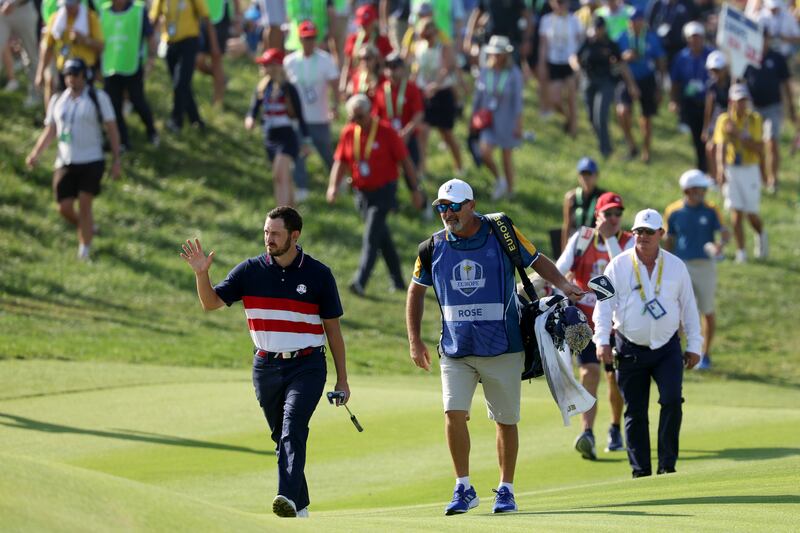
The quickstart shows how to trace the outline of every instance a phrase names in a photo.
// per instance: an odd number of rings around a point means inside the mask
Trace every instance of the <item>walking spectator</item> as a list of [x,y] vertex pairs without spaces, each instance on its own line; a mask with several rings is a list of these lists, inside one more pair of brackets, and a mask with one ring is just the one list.
[[[555,264],[562,274],[571,273],[571,280],[585,292],[576,305],[587,317],[592,317],[597,299],[595,294],[588,287],[589,280],[603,273],[610,260],[634,244],[633,234],[622,230],[622,217],[624,209],[622,198],[614,192],[604,192],[598,199],[592,216],[596,227],[592,232],[578,232],[572,235]],[[613,365],[605,363],[604,367],[612,418],[608,433],[606,451],[616,451],[624,449],[620,427],[623,403],[617,383]],[[590,342],[576,358],[580,368],[581,383],[592,396],[596,397],[600,375],[600,367],[595,344]],[[574,446],[584,459],[593,460],[597,458],[593,429],[597,408],[597,403],[582,415],[582,432],[576,440]],[[589,318],[590,325],[594,329],[593,321]]]
[[[213,104],[221,107],[224,98],[226,82],[222,59],[227,50],[227,44],[230,34],[231,25],[237,27],[241,21],[240,8],[237,0],[207,0],[209,15],[209,24],[200,24],[199,46],[196,63],[197,69],[202,73],[212,77],[213,83]],[[212,28],[216,34],[217,50],[213,52],[208,32]]]
[[717,183],[721,185],[725,199],[725,207],[731,211],[731,217],[737,249],[735,257],[737,264],[747,261],[743,228],[743,216],[747,216],[750,224],[756,232],[754,253],[757,258],[766,258],[768,253],[767,235],[759,215],[761,182],[759,162],[763,154],[762,127],[762,116],[749,108],[749,93],[745,84],[735,84],[730,87],[728,111],[721,114],[716,123],[713,137],[717,153]]
[[800,25],[794,15],[787,7],[784,0],[764,0],[762,7],[756,16],[756,20],[762,24],[769,36],[765,45],[780,53],[789,63],[800,42]]
[[613,151],[613,145],[608,129],[610,107],[613,102],[616,87],[620,74],[634,99],[639,99],[638,89],[626,63],[622,60],[621,51],[617,43],[609,38],[606,19],[602,17],[597,17],[593,20],[590,35],[579,48],[576,55],[569,59],[574,72],[584,71],[587,79],[584,94],[588,115],[598,141],[600,153],[607,159]]
[[352,72],[352,76],[346,90],[348,96],[359,94],[365,94],[373,103],[378,86],[383,82],[382,65],[377,48],[370,45],[364,45],[357,53],[358,62],[355,68]]
[[566,192],[564,198],[562,214],[561,244],[559,249],[564,250],[570,237],[578,230],[583,227],[593,228],[595,224],[595,215],[598,198],[607,191],[597,187],[599,170],[595,161],[588,157],[584,157],[579,160],[576,168],[578,175],[579,186]]
[[167,0],[154,0],[150,10],[150,18],[153,25],[158,25],[160,20],[163,26],[161,40],[167,42],[166,60],[173,87],[173,100],[171,113],[166,125],[167,129],[175,133],[179,132],[183,126],[184,115],[188,116],[190,123],[202,131],[206,128],[200,116],[193,92],[192,82],[199,45],[200,24],[205,26],[209,42],[209,49],[212,56],[220,54],[217,35],[209,20],[209,13],[206,0],[182,0],[178,2]]
[[[338,118],[339,95],[338,90],[338,70],[331,55],[317,47],[318,30],[312,21],[304,21],[299,25],[298,32],[302,48],[288,55],[284,61],[284,67],[288,79],[298,90],[302,104],[303,114],[310,138],[322,160],[328,174],[333,164],[330,121]],[[306,158],[302,156],[295,162],[294,181],[297,188],[295,192],[295,201],[302,202],[307,198],[309,191],[309,180],[306,168]]]
[[649,27],[656,32],[666,56],[667,64],[671,65],[675,56],[684,48],[685,43],[682,31],[686,24],[699,18],[699,14],[697,8],[692,0],[655,0],[650,7],[649,18]]
[[706,154],[706,160],[708,168],[707,175],[717,177],[715,146],[713,140],[713,133],[717,118],[728,109],[728,95],[731,83],[730,73],[727,67],[727,61],[724,54],[719,51],[712,51],[706,59],[706,68],[709,74],[706,91],[703,128],[702,140],[705,144]]
[[55,67],[59,74],[56,90],[61,91],[66,88],[63,72],[66,61],[72,58],[81,59],[87,67],[84,73],[87,82],[92,83],[95,77],[94,70],[98,64],[104,45],[104,39],[99,19],[96,13],[78,0],[64,0],[63,4],[51,16],[42,32],[42,41],[35,79],[36,88],[43,88],[45,98],[49,98],[51,87],[44,85],[44,71],[49,68],[55,55]]
[[[29,60],[28,67],[28,77],[29,83],[28,94],[24,104],[29,107],[33,106],[38,98],[35,83],[39,59],[37,29],[37,21],[38,17],[34,2],[27,0],[5,0],[0,3],[0,51],[3,51],[4,57],[11,57],[11,53],[8,47],[12,34],[18,37]],[[14,77],[13,60],[10,67],[5,63],[6,75],[8,79],[5,90],[9,91],[16,90],[15,84],[11,80],[16,81]]]
[[703,139],[703,125],[705,113],[705,93],[708,80],[708,72],[705,66],[708,56],[714,50],[709,46],[705,44],[705,31],[701,23],[692,21],[684,27],[684,34],[687,41],[687,47],[681,50],[675,57],[670,67],[671,88],[670,113],[679,112],[680,122],[687,125],[691,131],[696,157],[696,167],[704,172],[708,171],[705,146]]
[[502,36],[507,38],[508,43],[512,46],[513,62],[519,65],[522,59],[527,57],[530,52],[532,35],[534,28],[529,3],[525,0],[506,0],[502,1],[490,0],[479,0],[478,4],[473,10],[470,15],[464,40],[466,49],[471,45],[473,37],[485,21],[484,36]]
[[624,32],[628,31],[629,21],[635,9],[633,6],[627,4],[621,0],[608,0],[605,6],[601,7],[597,10],[596,16],[602,17],[606,23],[606,31],[611,41],[617,41]]
[[[513,62],[511,58],[513,47],[506,36],[493,36],[485,49],[487,56],[487,63],[476,79],[476,87],[473,100],[472,128],[478,126],[477,122],[482,122],[479,133],[481,157],[495,178],[495,187],[491,198],[495,200],[512,195],[515,175],[511,151],[519,145],[522,132],[522,98],[523,84],[521,71]],[[493,159],[493,150],[497,147],[501,148],[502,157],[503,175],[499,170]]]
[[[635,247],[622,252],[611,260],[604,272],[616,289],[614,297],[597,303],[593,315],[595,326],[594,340],[598,355],[607,365],[612,363],[611,335],[613,327],[617,354],[617,379],[625,404],[625,428],[628,457],[634,479],[652,475],[651,452],[648,416],[651,380],[656,382],[659,395],[658,453],[657,474],[674,473],[678,457],[683,398],[682,393],[683,367],[692,368],[699,362],[702,342],[699,319],[690,279],[684,262],[659,246],[664,233],[662,218],[656,210],[646,209],[636,214],[632,230],[635,236]],[[687,341],[686,352],[682,353],[678,331],[682,327]]]
[[[542,18],[539,28],[539,68],[546,68],[547,89],[547,109],[554,109],[565,117],[564,131],[574,138],[577,136],[577,80],[569,59],[576,54],[583,38],[583,31],[576,17],[568,11],[568,0],[549,0],[553,11]],[[562,103],[566,96],[566,108]]]
[[[702,321],[703,344],[701,361],[695,369],[706,370],[711,368],[711,346],[715,331],[715,296],[717,283],[716,260],[723,253],[723,249],[730,237],[728,230],[723,226],[721,217],[715,206],[707,202],[705,197],[710,181],[701,170],[691,169],[682,174],[679,181],[683,194],[683,198],[672,203],[665,210],[665,229],[667,234],[665,246],[684,262],[688,270]],[[715,238],[717,233],[721,233],[721,239],[718,243]]]
[[344,61],[344,50],[352,6],[350,0],[333,0],[334,10],[331,19],[331,30],[333,39],[335,43],[335,48],[330,51],[336,57],[337,65],[343,69]]
[[329,0],[287,0],[288,33],[285,44],[286,49],[290,51],[298,51],[303,47],[302,42],[303,38],[300,34],[300,26],[306,23],[312,23],[315,29],[314,43],[321,48],[336,54],[336,46],[331,26],[331,21],[334,15],[334,4]]
[[119,132],[122,150],[128,150],[132,147],[123,111],[123,103],[126,95],[145,126],[148,138],[151,144],[158,147],[159,139],[154,125],[153,116],[144,91],[145,50],[150,51],[150,61],[154,56],[156,48],[153,29],[146,12],[144,4],[130,0],[114,0],[101,6],[100,19],[106,40],[101,63],[105,89],[112,102]]
[[[651,155],[652,125],[652,117],[656,114],[662,94],[661,86],[656,77],[657,72],[664,78],[666,71],[666,63],[664,51],[656,34],[648,29],[643,10],[637,8],[630,17],[629,30],[621,35],[618,43],[638,89],[638,98],[641,107],[640,126],[642,131],[643,143],[641,155],[642,161],[648,163]],[[617,112],[628,146],[628,159],[633,159],[640,153],[632,134],[632,106],[635,99],[627,87],[622,86],[618,100]]]
[[753,107],[763,119],[763,139],[765,146],[765,156],[762,160],[762,176],[766,182],[768,192],[773,193],[777,190],[779,181],[780,153],[779,145],[780,135],[784,118],[784,100],[789,112],[789,118],[795,126],[796,132],[800,127],[800,122],[798,122],[790,80],[791,75],[786,60],[779,52],[765,47],[760,69],[749,65],[743,75],[752,100]]
[[339,88],[342,93],[346,93],[348,83],[353,75],[354,65],[354,59],[361,60],[359,55],[364,46],[373,46],[380,58],[376,58],[376,68],[382,68],[384,58],[394,50],[388,38],[380,33],[377,9],[372,5],[363,5],[356,10],[355,23],[359,27],[358,31],[347,36],[344,47],[343,57],[340,61],[342,68]]
[[459,146],[453,134],[456,112],[456,97],[454,88],[456,64],[452,46],[444,44],[439,40],[439,31],[432,18],[421,21],[422,27],[420,33],[421,41],[414,46],[413,80],[417,86],[421,88],[425,97],[425,119],[418,134],[421,151],[421,163],[419,167],[420,174],[424,175],[426,167],[427,151],[430,128],[436,128],[449,149],[455,164],[456,175],[460,176],[464,173]]
[[[292,166],[301,154],[308,155],[309,135],[297,89],[288,80],[283,66],[284,54],[281,50],[273,48],[267,50],[256,61],[261,67],[262,78],[255,89],[244,124],[247,131],[253,128],[261,110],[263,138],[268,159],[272,166],[274,197],[277,205],[292,206],[295,200],[292,182]],[[303,137],[302,147],[292,124],[292,120],[297,120]]]
[[329,203],[335,202],[345,172],[350,172],[356,197],[356,206],[365,222],[364,232],[358,270],[349,285],[349,290],[359,296],[363,296],[379,252],[383,257],[390,275],[393,289],[400,290],[405,287],[399,259],[387,222],[388,213],[396,209],[398,166],[402,164],[415,208],[422,209],[423,195],[413,166],[404,143],[392,126],[371,114],[372,105],[365,95],[355,95],[348,100],[346,106],[349,123],[342,130],[335,154],[326,197]]
[[[52,97],[48,107],[43,129],[34,147],[26,159],[27,166],[33,169],[41,155],[56,138],[58,147],[53,178],[53,188],[60,215],[69,223],[76,226],[79,241],[78,258],[85,261],[90,260],[90,252],[95,228],[92,207],[94,198],[100,194],[105,165],[103,150],[103,129],[107,135],[112,154],[112,164],[110,172],[112,179],[118,179],[121,171],[119,138],[112,105],[110,99],[106,93],[89,85],[86,78],[87,66],[81,58],[72,58],[65,61],[62,74],[68,89]],[[78,200],[78,212],[74,209]]]
[[574,13],[580,23],[584,33],[590,35],[597,15],[598,10],[602,8],[602,3],[598,0],[580,0],[581,7]]
[[282,28],[287,21],[286,0],[255,0],[259,8],[262,18],[261,23],[264,29],[262,36],[264,49],[276,48],[282,50],[284,45],[284,32]]

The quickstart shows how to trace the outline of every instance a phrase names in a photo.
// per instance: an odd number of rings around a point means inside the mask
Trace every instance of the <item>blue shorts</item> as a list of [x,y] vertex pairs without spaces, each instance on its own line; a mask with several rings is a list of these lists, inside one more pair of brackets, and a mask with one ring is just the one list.
[[265,146],[267,153],[267,157],[271,163],[278,154],[289,155],[293,160],[297,160],[299,153],[299,142],[296,134],[294,130],[291,126],[283,126],[275,128],[270,128],[265,133]]
[[[592,364],[600,364],[597,354],[595,342],[590,341],[581,353],[576,356],[577,361],[579,365]],[[604,364],[604,368],[606,372],[614,372],[613,364]],[[613,335],[610,342],[613,347],[614,344]]]

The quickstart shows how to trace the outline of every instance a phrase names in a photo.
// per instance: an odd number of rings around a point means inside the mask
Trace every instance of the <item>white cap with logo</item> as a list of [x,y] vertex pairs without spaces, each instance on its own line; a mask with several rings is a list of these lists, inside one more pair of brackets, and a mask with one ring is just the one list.
[[679,184],[684,191],[691,188],[707,188],[711,185],[705,173],[697,169],[691,169],[682,174],[679,180]]
[[437,198],[432,205],[438,205],[443,199],[453,203],[460,203],[474,199],[473,191],[469,184],[462,180],[458,179],[451,179],[439,187]]
[[662,229],[663,221],[659,212],[653,209],[644,209],[636,214],[632,228],[634,230],[641,228],[646,228],[654,230]]

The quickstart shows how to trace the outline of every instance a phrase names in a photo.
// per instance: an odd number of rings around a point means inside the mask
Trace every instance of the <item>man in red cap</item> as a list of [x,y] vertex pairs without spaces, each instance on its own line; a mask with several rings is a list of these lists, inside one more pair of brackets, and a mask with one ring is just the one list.
[[[572,235],[556,264],[561,273],[572,277],[572,281],[585,292],[582,298],[575,304],[583,311],[592,327],[592,315],[596,302],[596,296],[588,287],[588,280],[603,273],[605,268],[611,259],[626,249],[633,247],[634,241],[630,232],[621,230],[621,223],[624,207],[622,198],[614,192],[606,192],[598,197],[595,209],[596,223],[595,228],[584,226]],[[606,451],[615,451],[624,449],[620,427],[623,403],[616,380],[613,365],[605,364],[606,379],[609,387],[609,400],[611,405],[612,421],[609,431]],[[596,397],[600,375],[600,366],[594,343],[589,343],[585,349],[577,356],[580,372],[581,383],[589,393]],[[585,459],[596,460],[596,453],[593,426],[597,409],[596,405],[582,415],[583,431],[575,441],[575,448]]]
[[379,52],[381,66],[386,57],[394,51],[388,37],[381,34],[378,24],[378,12],[374,5],[362,5],[356,10],[355,21],[359,28],[356,32],[348,35],[344,47],[344,56],[341,61],[342,69],[339,85],[340,91],[344,94],[347,84],[350,79],[353,60],[363,45],[373,45]]

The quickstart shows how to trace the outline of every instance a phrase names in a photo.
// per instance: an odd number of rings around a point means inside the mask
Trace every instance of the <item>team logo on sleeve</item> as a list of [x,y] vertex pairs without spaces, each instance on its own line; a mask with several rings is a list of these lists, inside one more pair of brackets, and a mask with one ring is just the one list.
[[484,269],[480,264],[470,260],[465,259],[455,265],[452,272],[451,287],[468,297],[478,290],[484,287],[486,283],[484,275]]
[[299,284],[296,288],[297,293],[302,295],[306,293],[307,292],[307,288],[306,285],[302,284]]

